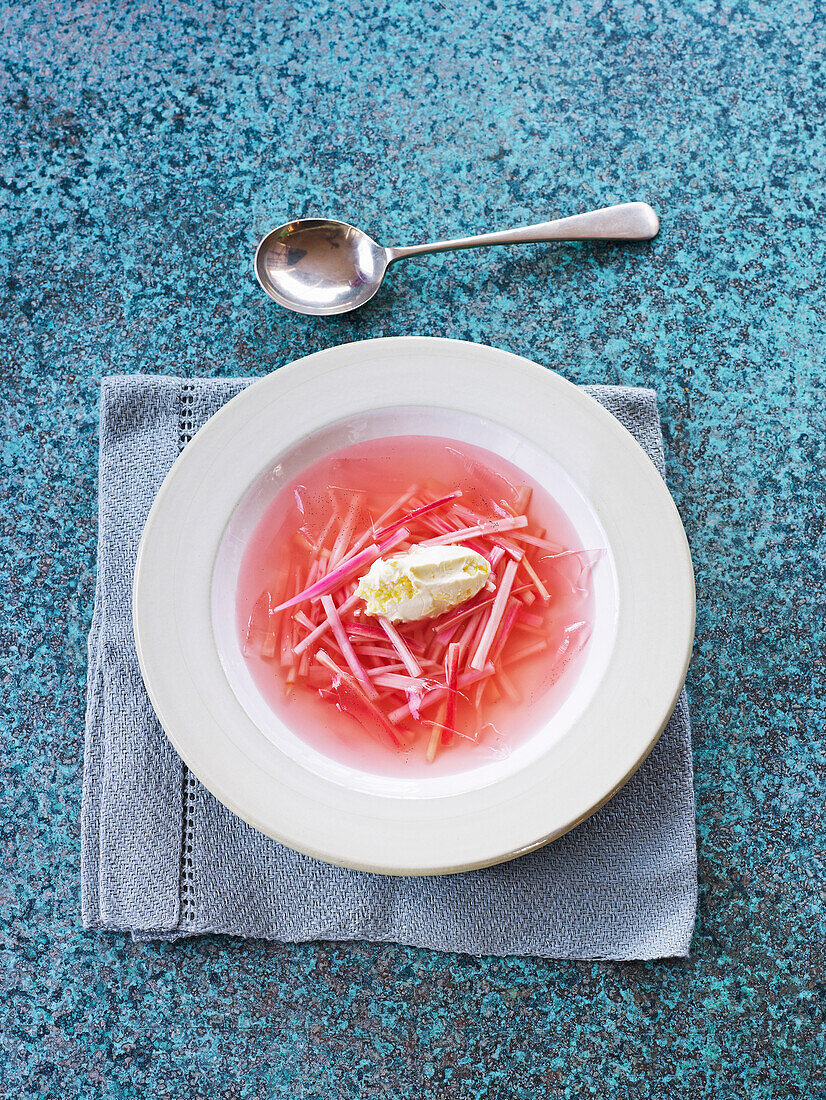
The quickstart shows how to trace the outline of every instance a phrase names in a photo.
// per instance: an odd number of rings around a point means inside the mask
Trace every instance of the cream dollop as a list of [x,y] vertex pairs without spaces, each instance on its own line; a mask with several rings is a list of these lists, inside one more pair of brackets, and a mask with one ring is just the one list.
[[476,595],[485,584],[490,572],[490,565],[483,556],[470,548],[459,545],[417,546],[404,553],[376,560],[359,582],[356,594],[364,599],[368,615],[385,617],[390,620],[410,622],[437,616]]

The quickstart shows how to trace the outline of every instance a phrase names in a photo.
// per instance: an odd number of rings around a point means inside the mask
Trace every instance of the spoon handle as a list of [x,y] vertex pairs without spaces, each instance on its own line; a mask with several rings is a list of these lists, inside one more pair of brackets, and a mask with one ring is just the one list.
[[387,249],[388,263],[416,255],[450,250],[498,245],[585,240],[648,240],[656,236],[659,229],[659,218],[653,209],[645,202],[631,202],[617,205],[534,225],[462,238],[405,247],[392,247]]

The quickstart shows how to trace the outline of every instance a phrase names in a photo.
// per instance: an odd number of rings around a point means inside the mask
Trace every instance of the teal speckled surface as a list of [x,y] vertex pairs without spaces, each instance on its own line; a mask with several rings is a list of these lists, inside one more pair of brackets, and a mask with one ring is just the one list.
[[[823,1097],[823,1008],[824,454],[824,13],[808,0],[654,3],[621,0],[382,3],[181,3],[3,3],[2,92],[0,190],[6,268],[0,353],[4,397],[3,642],[2,1096],[85,1097],[656,1097]],[[691,959],[620,966],[446,956],[391,946],[287,945],[214,939],[150,946],[80,931],[78,864],[85,646],[94,584],[97,382],[107,372],[259,375],[300,354],[350,339],[417,332],[484,341],[538,359],[576,381],[654,385],[661,398],[670,481],[693,547],[698,585],[698,636],[689,682],[694,728],[700,862],[700,915]],[[663,215],[663,234],[650,246],[531,247],[442,256],[398,266],[382,296],[355,317],[313,321],[282,312],[258,291],[249,264],[258,235],[294,213],[347,216],[390,244],[520,223],[631,198],[648,198]]]

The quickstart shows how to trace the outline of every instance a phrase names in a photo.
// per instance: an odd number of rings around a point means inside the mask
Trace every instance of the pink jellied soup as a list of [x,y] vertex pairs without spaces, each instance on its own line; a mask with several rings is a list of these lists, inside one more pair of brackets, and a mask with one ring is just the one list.
[[[602,550],[581,546],[571,522],[550,495],[515,466],[482,448],[436,436],[397,436],[354,443],[317,460],[278,493],[254,529],[241,563],[237,592],[237,624],[244,655],[255,684],[273,711],[292,732],[332,759],[383,775],[437,775],[472,769],[508,753],[545,725],[567,696],[579,672],[594,621],[591,572]],[[364,596],[375,576],[397,576],[392,588],[380,587],[374,599]],[[445,559],[435,570],[432,590],[417,562]],[[447,597],[440,578],[451,568],[454,586]],[[470,596],[456,585],[466,577]],[[426,602],[438,589],[439,600]]]

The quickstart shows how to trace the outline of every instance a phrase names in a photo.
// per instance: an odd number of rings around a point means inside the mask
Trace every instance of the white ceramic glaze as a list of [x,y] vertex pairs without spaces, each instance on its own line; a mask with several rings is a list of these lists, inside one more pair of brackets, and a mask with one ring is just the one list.
[[[250,824],[299,851],[357,869],[400,874],[446,873],[509,859],[570,829],[610,797],[633,773],[654,745],[676,701],[685,674],[693,638],[694,590],[690,558],[681,522],[662,480],[632,437],[596,402],[552,372],[498,349],[456,341],[411,337],[351,343],[311,355],[264,378],[235,397],[199,432],[168,474],[147,520],[135,574],[134,619],[139,661],[158,718],[186,764],[221,801]],[[258,693],[240,655],[234,624],[235,581],[246,538],[278,488],[324,451],[361,438],[412,432],[441,435],[479,444],[507,458],[542,483],[570,515],[585,546],[605,545],[609,555],[596,571],[596,622],[585,665],[570,695],[551,722],[507,758],[458,775],[410,779],[371,775],[333,762],[286,730]]]

